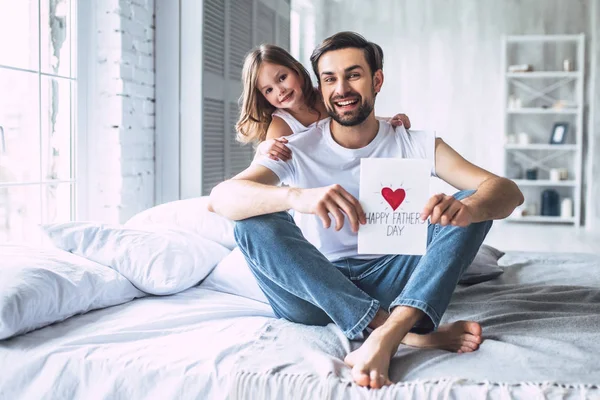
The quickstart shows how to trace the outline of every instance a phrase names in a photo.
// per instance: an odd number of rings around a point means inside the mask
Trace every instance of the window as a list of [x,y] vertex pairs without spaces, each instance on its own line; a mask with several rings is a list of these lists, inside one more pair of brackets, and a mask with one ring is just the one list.
[[72,219],[75,214],[75,125],[76,56],[75,35],[76,0],[0,0],[0,109],[0,242],[11,240],[37,241],[38,224]]

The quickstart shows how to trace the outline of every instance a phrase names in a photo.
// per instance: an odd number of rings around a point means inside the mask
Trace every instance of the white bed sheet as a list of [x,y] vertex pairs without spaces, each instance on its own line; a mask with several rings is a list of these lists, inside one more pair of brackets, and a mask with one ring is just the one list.
[[269,306],[252,300],[195,287],[173,296],[141,298],[129,303],[87,313],[27,334],[0,342],[0,399],[146,399],[194,399],[225,398],[228,387],[227,379],[239,352],[252,344],[267,321],[272,320],[272,312]]

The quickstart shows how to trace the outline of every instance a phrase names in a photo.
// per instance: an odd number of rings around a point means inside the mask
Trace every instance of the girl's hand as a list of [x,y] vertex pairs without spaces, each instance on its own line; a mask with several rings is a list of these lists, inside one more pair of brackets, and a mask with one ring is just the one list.
[[406,128],[404,129],[408,129],[412,126],[411,125],[409,118],[406,114],[397,114],[389,120],[389,123],[394,127],[403,125]]
[[291,159],[292,155],[291,150],[285,145],[289,141],[284,137],[280,137],[278,138],[266,140],[258,146],[257,150],[260,155],[266,156],[276,161],[280,160],[285,161]]

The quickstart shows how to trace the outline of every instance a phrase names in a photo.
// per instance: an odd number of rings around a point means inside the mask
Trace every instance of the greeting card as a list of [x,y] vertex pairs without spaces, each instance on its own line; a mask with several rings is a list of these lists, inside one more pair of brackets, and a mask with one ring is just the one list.
[[367,224],[360,226],[358,234],[358,254],[394,254],[421,255],[425,253],[427,241],[427,221],[421,221],[420,217],[423,209],[429,198],[429,185],[431,166],[430,161],[423,159],[370,158],[361,160],[359,200],[366,214]]

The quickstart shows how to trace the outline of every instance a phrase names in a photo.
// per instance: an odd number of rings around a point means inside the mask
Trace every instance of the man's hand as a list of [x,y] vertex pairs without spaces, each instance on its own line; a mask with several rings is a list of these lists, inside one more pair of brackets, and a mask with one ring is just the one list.
[[344,226],[344,213],[348,218],[353,232],[358,232],[359,224],[366,224],[366,216],[358,200],[344,189],[341,185],[337,184],[321,188],[307,189],[293,189],[293,194],[291,200],[292,209],[302,213],[317,215],[322,221],[324,228],[328,229],[331,225],[330,213],[335,219],[335,228],[337,232]]
[[429,216],[431,224],[436,224],[438,223],[443,226],[451,225],[456,226],[465,227],[472,223],[473,219],[473,212],[467,205],[453,197],[443,194],[437,194],[432,196],[425,206],[421,214],[421,218],[424,222]]

